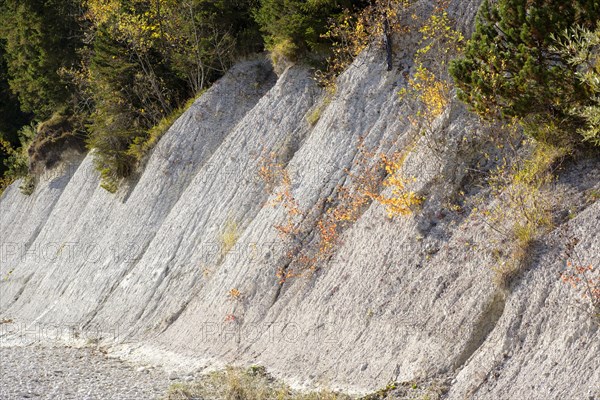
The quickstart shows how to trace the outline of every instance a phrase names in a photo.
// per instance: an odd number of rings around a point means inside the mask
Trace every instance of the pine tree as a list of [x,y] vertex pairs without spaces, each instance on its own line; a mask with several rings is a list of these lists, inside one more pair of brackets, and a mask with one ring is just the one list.
[[59,68],[75,65],[78,59],[77,49],[81,44],[82,32],[77,20],[77,15],[81,10],[76,0],[6,0],[0,8],[0,38],[6,41],[5,54],[11,91],[17,95],[24,112],[33,112],[38,120],[46,119],[59,108],[65,105],[69,98],[69,88],[59,75]]
[[591,27],[595,25],[600,14],[600,6],[597,1],[581,0],[572,1],[556,0],[500,0],[492,5],[485,0],[478,14],[475,31],[467,46],[464,58],[455,61],[449,69],[457,84],[459,98],[468,103],[475,112],[487,118],[502,118],[519,117],[528,125],[530,134],[546,141],[554,141],[557,137],[541,137],[541,133],[532,127],[544,120],[556,127],[577,123],[568,114],[567,109],[574,104],[589,101],[589,96],[575,77],[575,70],[556,52],[550,51],[553,41],[552,36],[576,24]]
[[101,173],[104,187],[111,192],[116,190],[118,180],[129,175],[134,167],[134,158],[126,153],[136,137],[142,136],[144,131],[150,124],[145,123],[144,111],[134,91],[135,81],[138,69],[136,64],[129,59],[127,47],[111,38],[105,31],[101,30],[96,33],[94,45],[94,55],[91,61],[90,74],[94,96],[95,110],[91,117],[90,134],[88,141],[89,146],[95,149],[94,159],[96,167]]

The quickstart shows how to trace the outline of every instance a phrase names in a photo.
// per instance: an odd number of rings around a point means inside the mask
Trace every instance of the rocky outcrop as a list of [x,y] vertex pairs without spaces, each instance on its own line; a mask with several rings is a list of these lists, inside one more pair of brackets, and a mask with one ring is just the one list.
[[[474,167],[485,169],[486,128],[456,103],[435,122],[439,148],[418,136],[408,118],[414,112],[396,93],[407,84],[402,67],[410,64],[412,38],[397,41],[396,68],[388,72],[383,49],[373,48],[361,55],[339,80],[337,93],[327,103],[306,67],[295,66],[276,77],[265,59],[241,62],[193,104],[160,140],[139,177],[113,196],[100,188],[90,155],[45,173],[32,196],[21,195],[16,182],[0,198],[2,261],[0,268],[0,318],[13,321],[0,326],[4,344],[40,339],[37,327],[52,327],[63,337],[80,330],[82,335],[96,333],[114,354],[186,369],[230,364],[263,364],[277,376],[299,385],[319,385],[359,392],[376,389],[392,381],[451,377],[448,398],[581,399],[600,398],[600,330],[585,312],[576,307],[578,295],[558,279],[565,263],[566,233],[580,238],[575,250],[586,263],[600,265],[599,202],[583,200],[592,190],[599,190],[600,166],[596,158],[566,166],[554,190],[578,204],[577,213],[534,246],[535,253],[523,274],[506,291],[493,283],[495,232],[476,215],[447,205],[477,197],[492,201],[474,178]],[[288,246],[274,227],[285,223],[288,215],[259,177],[266,160],[274,159],[289,172],[291,192],[308,220],[324,212],[324,200],[336,195],[341,187],[351,187],[353,174],[361,174],[361,148],[386,155],[410,146],[403,174],[416,178],[410,189],[427,199],[420,210],[408,216],[390,219],[381,203],[370,203],[344,232],[333,255],[311,272],[282,281],[277,273],[289,266]],[[452,2],[450,9],[466,28],[471,25],[478,2]],[[307,117],[319,108],[320,116],[313,126]],[[315,245],[308,233],[301,246]]]

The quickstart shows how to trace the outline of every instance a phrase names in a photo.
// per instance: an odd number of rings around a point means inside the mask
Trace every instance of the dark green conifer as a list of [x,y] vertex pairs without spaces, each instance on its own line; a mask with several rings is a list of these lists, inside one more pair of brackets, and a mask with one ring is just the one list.
[[500,0],[492,5],[489,1],[485,0],[478,14],[475,31],[468,43],[464,57],[452,63],[450,71],[458,87],[458,96],[480,115],[489,118],[499,118],[520,117],[529,127],[528,132],[539,139],[552,142],[559,137],[546,137],[533,127],[545,121],[557,128],[569,126],[575,122],[567,111],[574,104],[589,101],[589,95],[576,79],[574,67],[570,66],[559,54],[550,50],[553,43],[552,35],[561,33],[565,29],[577,24],[588,27],[594,27],[598,19],[600,8],[599,2],[586,0],[567,1],[559,0]]

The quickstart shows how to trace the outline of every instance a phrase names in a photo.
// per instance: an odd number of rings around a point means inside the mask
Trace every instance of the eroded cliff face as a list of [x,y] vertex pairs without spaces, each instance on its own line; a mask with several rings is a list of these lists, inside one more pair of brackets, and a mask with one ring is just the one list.
[[[408,117],[415,111],[397,94],[407,84],[404,73],[411,64],[415,41],[411,36],[397,41],[395,69],[387,73],[382,50],[374,47],[360,56],[339,80],[337,93],[327,102],[305,67],[290,67],[278,78],[264,58],[242,62],[195,102],[161,139],[138,178],[113,195],[100,188],[91,155],[44,174],[31,197],[21,195],[15,182],[0,198],[2,259],[0,266],[0,318],[13,320],[0,326],[4,345],[40,340],[35,327],[52,327],[63,336],[71,326],[88,336],[95,331],[114,354],[179,368],[209,367],[233,363],[264,365],[277,376],[299,385],[314,384],[354,391],[370,391],[395,380],[447,378],[450,383],[449,399],[600,398],[600,333],[588,314],[576,306],[578,294],[558,279],[565,265],[566,233],[580,239],[574,250],[587,264],[600,265],[600,203],[584,200],[591,190],[599,190],[600,167],[597,158],[567,166],[553,188],[578,212],[538,242],[526,269],[507,290],[493,283],[494,241],[502,248],[502,238],[476,214],[447,207],[449,203],[487,197],[473,170],[486,168],[485,128],[459,104],[452,104],[435,123],[437,147],[425,138],[418,140]],[[411,215],[389,219],[385,207],[375,201],[362,209],[360,217],[344,230],[333,255],[320,263],[317,269],[280,279],[296,265],[277,227],[285,225],[290,213],[276,198],[289,189],[308,227],[326,210],[325,200],[336,196],[340,187],[352,188],[352,177],[363,173],[362,148],[373,154],[408,150],[402,173],[415,179],[409,188],[425,198],[422,207]],[[261,171],[268,163],[284,166],[290,180],[269,191]],[[450,11],[468,30],[479,1],[451,3]],[[315,248],[315,229],[302,237],[299,249]],[[313,126],[307,121],[321,109],[318,121]]]

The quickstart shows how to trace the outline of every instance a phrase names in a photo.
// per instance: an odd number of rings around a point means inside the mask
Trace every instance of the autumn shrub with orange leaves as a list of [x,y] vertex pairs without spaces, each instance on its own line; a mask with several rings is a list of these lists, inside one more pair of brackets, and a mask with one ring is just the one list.
[[259,163],[258,175],[265,185],[265,190],[274,197],[270,205],[274,207],[281,205],[284,209],[286,213],[286,223],[282,225],[276,225],[275,228],[279,231],[281,235],[290,235],[296,233],[296,228],[297,220],[302,214],[299,204],[292,193],[292,181],[285,164],[277,159],[277,155],[272,152],[267,155],[262,157]]
[[592,265],[576,265],[569,261],[567,261],[567,270],[561,273],[561,280],[565,283],[570,285],[581,297],[584,301],[588,302],[591,307],[593,316],[600,321],[600,276]]
[[564,257],[566,258],[566,268],[560,273],[560,278],[563,283],[569,285],[579,296],[578,302],[579,308],[591,315],[593,320],[600,324],[600,271],[591,264],[585,261],[576,250],[576,246],[579,242],[579,239],[575,237],[568,237],[564,239],[565,245]]
[[376,194],[372,193],[372,199],[378,202],[386,207],[388,214],[390,218],[401,215],[407,215],[411,213],[414,206],[421,205],[424,199],[413,192],[406,190],[406,185],[411,182],[415,182],[415,178],[407,178],[402,175],[402,166],[405,159],[405,155],[401,153],[396,153],[391,158],[381,154],[382,162],[388,177],[383,183],[385,187],[390,188],[391,195]]
[[236,288],[232,288],[228,293],[228,297],[232,300],[237,301],[241,299],[241,291]]
[[426,133],[431,130],[433,121],[443,113],[453,97],[453,84],[448,72],[448,65],[450,61],[463,51],[464,38],[461,32],[453,28],[454,22],[447,14],[447,1],[438,1],[433,13],[426,19],[420,23],[419,32],[421,36],[418,49],[415,54],[414,63],[415,67],[414,72],[408,79],[406,88],[400,90],[400,96],[414,105],[415,109],[414,116],[412,120],[413,124],[423,127]]
[[338,185],[331,196],[318,201],[315,210],[324,210],[315,216],[308,210],[302,210],[297,199],[293,196],[291,179],[285,167],[273,159],[272,154],[262,160],[259,166],[259,175],[265,184],[266,188],[273,197],[271,205],[283,207],[286,217],[285,223],[274,226],[287,247],[285,266],[278,269],[277,276],[281,284],[291,278],[300,276],[307,272],[312,272],[333,256],[340,243],[340,237],[344,230],[356,222],[368,205],[374,201],[384,206],[390,218],[409,215],[424,199],[406,188],[407,184],[415,179],[404,178],[401,171],[405,157],[405,153],[395,153],[390,156],[374,153],[367,150],[361,140],[358,146],[359,155],[355,160],[352,168],[354,172],[346,171],[349,183],[345,185]]

